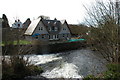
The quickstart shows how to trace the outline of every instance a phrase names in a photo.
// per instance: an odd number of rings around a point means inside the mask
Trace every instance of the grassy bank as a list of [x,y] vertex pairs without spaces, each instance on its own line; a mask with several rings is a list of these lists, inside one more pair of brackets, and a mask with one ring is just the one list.
[[33,45],[34,44],[30,44],[24,45],[26,44],[22,45],[24,44],[20,45],[8,45],[2,46],[3,53],[4,52],[6,52],[6,54],[11,54],[17,52],[21,51],[19,50],[24,50],[24,54],[32,54],[36,53],[36,54],[51,53],[55,53],[62,52],[66,51],[75,50],[79,48],[81,48],[81,49],[85,47],[86,47],[86,42],[84,41],[80,41],[76,42],[67,42],[61,43],[47,44],[39,44],[41,45],[37,44]]
[[0,46],[11,45],[16,45],[20,44],[21,45],[25,45],[32,44],[32,42],[30,41],[24,40],[20,40],[18,41],[8,41],[6,42],[4,41],[0,43]]

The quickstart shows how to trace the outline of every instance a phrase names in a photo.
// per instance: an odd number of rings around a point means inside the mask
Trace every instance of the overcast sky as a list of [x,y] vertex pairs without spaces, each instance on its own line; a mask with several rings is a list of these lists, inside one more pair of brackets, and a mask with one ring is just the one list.
[[69,24],[75,24],[82,23],[84,19],[85,15],[85,10],[83,6],[83,4],[88,6],[94,2],[94,0],[2,0],[1,2],[0,0],[1,5],[0,3],[0,16],[1,18],[3,13],[6,14],[10,22],[10,23],[14,23],[12,22],[17,18],[18,20],[18,18],[23,22],[28,18],[30,18],[32,21],[35,17],[36,18],[41,15],[49,16],[52,19],[56,18],[62,20],[62,19],[66,19]]

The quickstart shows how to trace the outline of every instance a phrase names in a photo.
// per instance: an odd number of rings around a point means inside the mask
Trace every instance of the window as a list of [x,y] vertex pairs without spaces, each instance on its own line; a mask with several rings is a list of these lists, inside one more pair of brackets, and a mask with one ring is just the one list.
[[41,27],[41,30],[43,30],[43,27]]
[[18,27],[20,27],[20,24],[18,24]]
[[40,26],[39,29],[40,31]]
[[39,27],[39,30],[43,30],[43,27]]
[[50,40],[50,36],[49,34],[49,38]]
[[58,31],[58,29],[59,28],[55,27],[55,31]]
[[54,31],[54,27],[52,27],[53,32]]
[[63,36],[64,37],[65,37],[64,33]]
[[34,37],[37,39],[38,39],[38,36]]
[[67,29],[63,27],[63,30],[65,30]]
[[68,38],[68,33],[67,36]]
[[42,35],[42,38],[44,38],[44,35]]
[[56,39],[58,39],[58,35],[56,35]]
[[49,31],[51,31],[51,28],[49,28]]

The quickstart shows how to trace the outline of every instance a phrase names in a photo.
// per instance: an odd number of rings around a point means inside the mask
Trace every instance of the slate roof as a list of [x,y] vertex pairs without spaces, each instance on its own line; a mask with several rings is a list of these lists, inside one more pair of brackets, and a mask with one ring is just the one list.
[[61,25],[60,21],[56,20],[42,20],[45,26],[48,27],[52,27],[52,26],[56,27],[60,27]]
[[[53,33],[58,33],[60,30],[63,23],[64,25],[65,21],[66,20],[62,20],[62,21],[56,19],[52,20],[47,20],[40,17],[40,18],[37,19],[31,22],[31,23],[27,29],[25,33],[25,35],[32,35],[32,34],[34,31],[36,27],[39,22],[39,21],[43,21],[42,22],[45,26],[46,30],[50,33],[55,34]],[[57,27],[58,29],[58,31],[56,32],[49,31],[50,26],[52,28],[53,27]]]

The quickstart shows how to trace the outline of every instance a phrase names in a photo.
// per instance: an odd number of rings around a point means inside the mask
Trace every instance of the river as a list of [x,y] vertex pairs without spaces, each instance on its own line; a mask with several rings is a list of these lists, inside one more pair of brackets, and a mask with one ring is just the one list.
[[91,49],[83,49],[79,50],[74,50],[66,52],[58,53],[47,54],[39,55],[30,55],[29,61],[30,60],[32,64],[37,65],[42,67],[44,71],[44,72],[40,75],[45,77],[48,78],[82,78],[86,76],[91,74],[96,75],[106,70],[106,65],[105,67],[106,62],[105,59],[102,58],[101,55],[96,54],[95,52],[90,50]]

